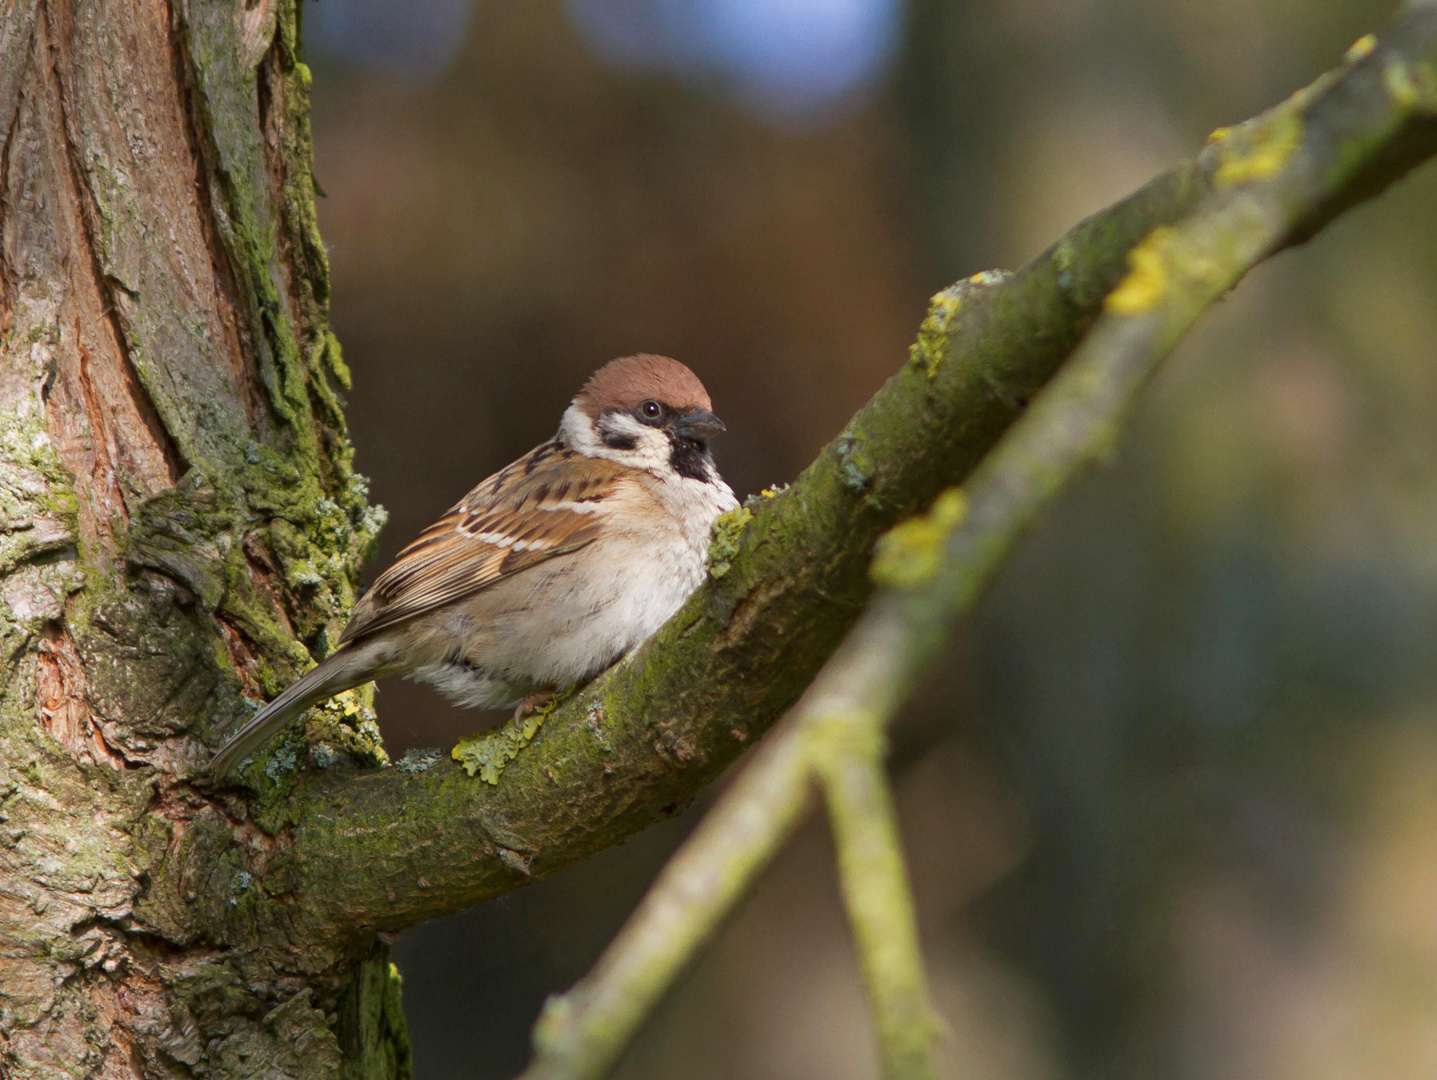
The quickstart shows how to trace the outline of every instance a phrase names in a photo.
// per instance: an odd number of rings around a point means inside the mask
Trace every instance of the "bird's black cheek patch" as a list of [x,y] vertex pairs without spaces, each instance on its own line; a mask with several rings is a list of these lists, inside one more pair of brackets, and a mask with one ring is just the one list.
[[612,449],[623,451],[631,451],[637,448],[637,437],[609,428],[601,428],[600,435],[605,446]]

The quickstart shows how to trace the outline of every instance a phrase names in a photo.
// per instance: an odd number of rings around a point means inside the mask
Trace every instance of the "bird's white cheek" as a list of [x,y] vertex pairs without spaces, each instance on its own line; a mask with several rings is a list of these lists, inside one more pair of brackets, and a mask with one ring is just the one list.
[[602,422],[608,432],[632,441],[633,448],[620,448],[607,445],[591,419],[578,406],[571,404],[565,412],[560,424],[559,435],[565,444],[584,456],[607,460],[660,475],[670,472],[669,460],[671,448],[668,438],[663,432],[642,423],[630,415],[617,413],[606,416]]
[[603,448],[588,416],[575,404],[570,403],[561,419],[559,434],[564,444],[581,454],[590,457],[602,456],[597,452]]

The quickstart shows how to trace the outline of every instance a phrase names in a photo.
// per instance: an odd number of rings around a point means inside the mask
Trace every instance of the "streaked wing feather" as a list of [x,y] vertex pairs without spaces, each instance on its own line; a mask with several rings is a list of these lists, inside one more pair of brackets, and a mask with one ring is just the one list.
[[600,516],[588,504],[600,502],[622,481],[623,467],[603,460],[582,457],[551,442],[484,481],[404,549],[356,605],[355,613],[339,638],[343,644],[453,602],[555,556],[574,551],[598,537]]

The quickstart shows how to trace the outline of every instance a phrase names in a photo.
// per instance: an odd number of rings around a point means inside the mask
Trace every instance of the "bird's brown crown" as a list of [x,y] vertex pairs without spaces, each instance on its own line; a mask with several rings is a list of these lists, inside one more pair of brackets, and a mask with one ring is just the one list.
[[591,376],[575,398],[576,403],[591,417],[596,418],[609,409],[631,410],[646,400],[654,400],[678,410],[698,408],[711,409],[710,398],[697,376],[685,365],[671,358],[653,354],[640,354],[611,360]]

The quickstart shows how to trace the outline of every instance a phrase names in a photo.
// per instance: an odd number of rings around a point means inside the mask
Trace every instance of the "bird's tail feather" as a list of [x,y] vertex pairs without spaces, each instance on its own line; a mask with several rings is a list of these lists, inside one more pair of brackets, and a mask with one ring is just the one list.
[[370,655],[373,651],[361,644],[341,648],[287,688],[265,706],[223,745],[212,760],[211,771],[216,778],[223,779],[290,721],[315,704],[370,680],[378,673],[377,657]]

